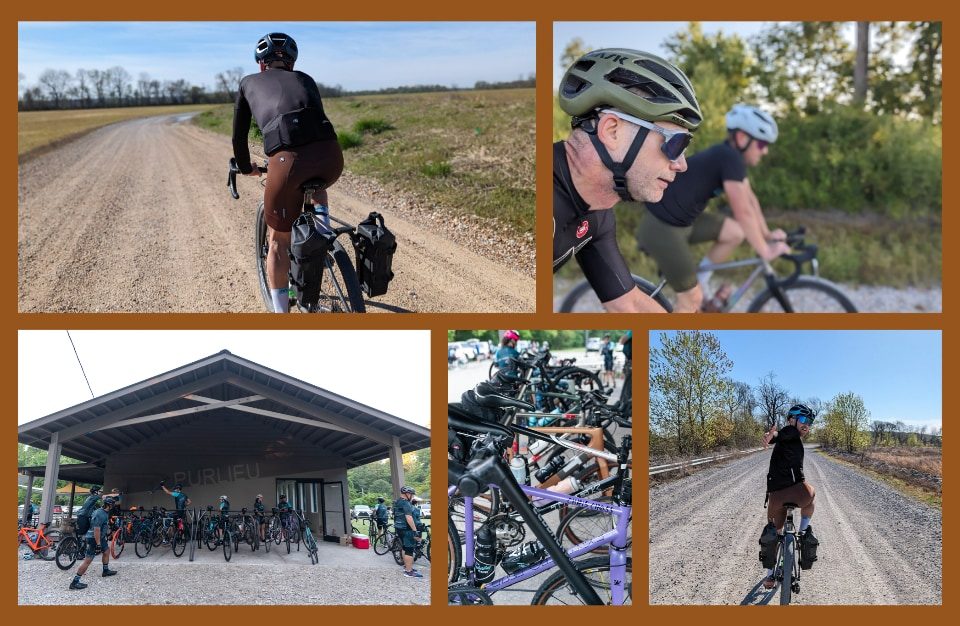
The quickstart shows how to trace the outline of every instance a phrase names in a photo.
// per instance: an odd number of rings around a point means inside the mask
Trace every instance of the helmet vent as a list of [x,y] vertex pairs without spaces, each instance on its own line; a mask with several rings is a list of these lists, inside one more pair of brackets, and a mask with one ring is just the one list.
[[595,65],[595,61],[591,60],[582,59],[573,66],[572,70],[578,71],[587,72]]
[[585,90],[591,86],[591,83],[571,74],[567,76],[567,78],[562,87],[563,97],[572,98]]

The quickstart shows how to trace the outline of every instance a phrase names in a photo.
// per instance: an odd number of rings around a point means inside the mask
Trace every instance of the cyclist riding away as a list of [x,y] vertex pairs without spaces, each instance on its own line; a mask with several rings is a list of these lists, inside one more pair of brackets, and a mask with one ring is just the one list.
[[410,486],[402,486],[400,497],[396,500],[393,507],[395,530],[401,542],[403,551],[403,574],[408,577],[423,578],[422,574],[418,571],[413,569],[413,557],[418,539],[417,525],[414,516],[415,512],[411,503],[416,491]]
[[515,330],[506,330],[501,340],[501,344],[496,352],[494,357],[496,365],[505,375],[511,378],[519,378],[519,373],[517,365],[513,360],[519,358],[520,354],[516,347],[520,338],[519,331]]
[[[762,258],[769,261],[789,251],[783,230],[769,230],[758,201],[750,186],[746,168],[757,165],[778,137],[778,126],[771,115],[753,106],[738,103],[726,115],[727,139],[688,158],[686,171],[679,173],[659,202],[647,202],[646,210],[637,231],[638,246],[655,260],[668,283],[676,293],[675,312],[697,312],[703,303],[705,311],[720,311],[729,295],[727,286],[719,289],[714,300],[704,303],[711,271],[699,271],[690,244],[711,241],[715,242],[699,265],[724,262],[745,238]],[[704,211],[708,200],[725,193],[734,218]]]
[[585,54],[568,69],[559,86],[559,104],[572,118],[569,139],[554,144],[554,230],[553,261],[554,273],[574,256],[605,309],[610,312],[663,312],[662,308],[637,288],[616,241],[615,206],[623,202],[657,202],[678,174],[687,168],[684,152],[703,118],[691,83],[681,70],[658,56],[630,49],[602,49]]
[[[233,122],[233,150],[240,173],[258,177],[261,172],[251,164],[247,140],[251,117],[255,119],[263,135],[269,173],[264,195],[264,209],[269,247],[266,264],[274,311],[287,312],[289,307],[288,276],[290,261],[288,254],[292,225],[302,210],[303,194],[299,187],[310,178],[321,178],[329,185],[338,180],[343,168],[343,157],[333,126],[325,115],[319,91],[315,82],[309,75],[293,69],[298,56],[298,47],[293,38],[283,33],[270,33],[258,40],[254,58],[259,64],[260,72],[246,76],[240,81]],[[319,214],[327,214],[328,197],[325,190],[315,194],[313,200]]]
[[118,571],[109,569],[109,526],[110,510],[115,504],[113,497],[107,496],[103,501],[101,508],[97,508],[90,516],[90,527],[84,533],[85,549],[85,556],[68,588],[80,590],[86,588],[87,584],[81,582],[81,578],[87,571],[96,553],[102,553],[102,577],[114,576]]
[[804,479],[803,468],[804,450],[802,440],[809,432],[815,418],[813,411],[802,403],[791,407],[787,413],[787,425],[777,432],[775,424],[764,436],[763,441],[765,448],[771,441],[775,442],[767,476],[768,522],[760,538],[760,559],[767,570],[763,583],[765,589],[772,589],[776,583],[773,577],[778,541],[783,532],[786,515],[785,503],[793,503],[801,510],[800,533],[800,564],[803,569],[809,569],[817,558],[818,541],[814,535],[810,523],[814,510],[815,488]]

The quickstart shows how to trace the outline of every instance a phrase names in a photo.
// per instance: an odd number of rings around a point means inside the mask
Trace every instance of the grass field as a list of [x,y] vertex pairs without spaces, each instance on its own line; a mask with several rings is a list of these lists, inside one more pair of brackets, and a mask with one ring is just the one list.
[[[515,89],[362,96],[325,99],[324,107],[338,133],[344,151],[346,167],[350,172],[370,177],[402,192],[415,194],[430,203],[449,207],[461,213],[502,219],[507,225],[526,232],[533,232],[535,220],[535,99],[534,89]],[[197,117],[196,123],[208,129],[227,134],[231,131],[232,107],[225,106]]]
[[819,452],[841,462],[858,467],[862,471],[889,484],[901,492],[939,508],[942,503],[942,448],[930,446],[898,447],[870,447],[856,454],[820,449]]
[[209,110],[216,105],[174,105],[168,106],[134,107],[53,111],[40,111],[18,112],[18,158],[29,152],[75,138],[96,129],[118,121],[151,116]]

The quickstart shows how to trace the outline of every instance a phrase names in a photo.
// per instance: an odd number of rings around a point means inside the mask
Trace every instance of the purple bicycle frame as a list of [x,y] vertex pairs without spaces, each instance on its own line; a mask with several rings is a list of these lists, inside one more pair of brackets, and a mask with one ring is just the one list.
[[[579,508],[586,508],[596,511],[613,515],[615,519],[614,529],[592,539],[576,545],[565,551],[572,559],[606,544],[610,544],[611,605],[622,605],[624,600],[627,555],[625,550],[632,507],[604,503],[523,485],[519,485],[524,493],[537,499],[563,503]],[[491,581],[483,586],[484,591],[491,594],[533,577],[554,567],[556,562],[549,557],[544,560],[505,577]],[[475,563],[474,558],[475,539],[473,510],[474,498],[464,496],[466,525],[465,532],[465,565],[471,572]],[[448,489],[448,496],[453,496],[458,488],[451,485]]]

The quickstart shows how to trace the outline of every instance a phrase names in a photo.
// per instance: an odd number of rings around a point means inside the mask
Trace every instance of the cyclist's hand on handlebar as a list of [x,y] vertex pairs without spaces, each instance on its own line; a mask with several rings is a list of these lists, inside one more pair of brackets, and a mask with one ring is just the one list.
[[254,166],[251,172],[244,174],[245,176],[249,176],[260,177],[262,174],[260,168]]
[[787,233],[781,229],[776,229],[771,231],[768,240],[771,241],[786,241],[788,237]]
[[759,254],[766,261],[771,261],[782,255],[790,253],[790,247],[785,243],[781,241],[775,241],[767,244],[766,249]]

